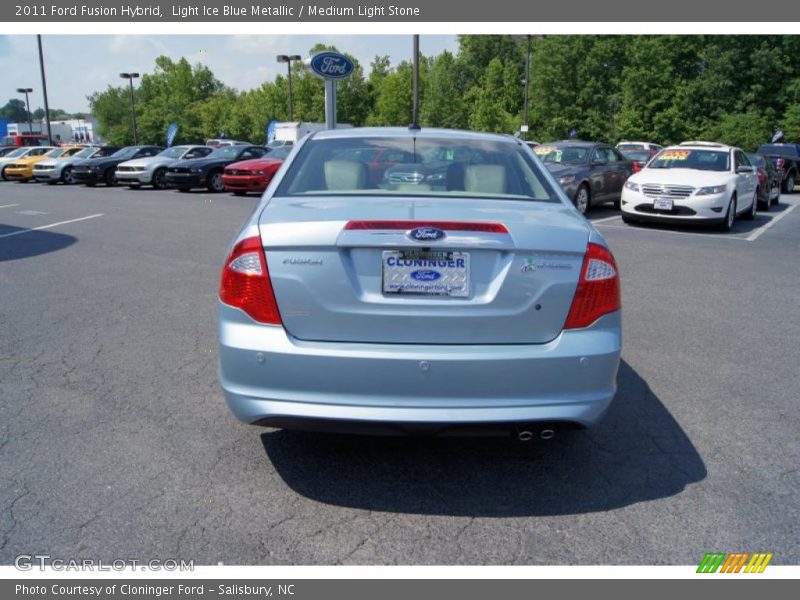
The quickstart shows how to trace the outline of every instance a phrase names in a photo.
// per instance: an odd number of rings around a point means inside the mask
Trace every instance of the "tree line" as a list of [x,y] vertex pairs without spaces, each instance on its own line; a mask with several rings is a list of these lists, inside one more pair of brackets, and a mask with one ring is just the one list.
[[[671,35],[621,36],[558,35],[532,39],[529,86],[529,139],[544,141],[564,138],[573,127],[581,139],[615,142],[622,139],[639,139],[668,144],[690,139],[714,140],[751,150],[770,139],[776,129],[783,129],[786,140],[800,141],[800,35]],[[263,144],[270,120],[288,121],[288,81],[282,74],[252,90],[236,90],[219,81],[207,66],[160,56],[152,73],[144,73],[135,91],[139,141],[164,145],[167,125],[175,121],[180,127],[175,143],[194,142],[222,135]],[[420,58],[420,125],[514,134],[523,122],[527,41],[524,36],[469,36],[458,37],[458,50]],[[351,56],[355,66],[352,76],[338,83],[338,121],[356,126],[408,126],[412,116],[412,64],[407,60],[393,66],[387,56],[377,55],[367,69]],[[99,121],[100,133],[110,144],[127,144],[133,142],[128,88],[111,86],[88,97],[92,113]],[[301,67],[294,66],[292,82],[294,120],[324,123],[324,83]],[[309,53],[337,48],[317,44]]]

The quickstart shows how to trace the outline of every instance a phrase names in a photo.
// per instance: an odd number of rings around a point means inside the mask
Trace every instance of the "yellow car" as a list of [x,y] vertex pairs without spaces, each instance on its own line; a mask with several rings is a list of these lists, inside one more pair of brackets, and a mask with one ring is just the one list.
[[70,156],[78,152],[84,148],[80,147],[63,147],[41,146],[43,147],[33,149],[25,156],[15,160],[6,165],[3,171],[3,175],[5,179],[27,182],[33,179],[33,168],[35,164],[46,159],[61,158]]

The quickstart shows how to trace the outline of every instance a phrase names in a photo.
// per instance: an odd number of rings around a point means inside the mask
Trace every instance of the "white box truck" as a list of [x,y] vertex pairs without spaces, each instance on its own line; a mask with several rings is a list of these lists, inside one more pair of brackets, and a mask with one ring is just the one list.
[[[326,129],[325,123],[293,122],[278,122],[275,128],[275,138],[266,145],[271,148],[275,148],[294,145],[307,134]],[[351,128],[353,125],[338,123],[336,128]]]

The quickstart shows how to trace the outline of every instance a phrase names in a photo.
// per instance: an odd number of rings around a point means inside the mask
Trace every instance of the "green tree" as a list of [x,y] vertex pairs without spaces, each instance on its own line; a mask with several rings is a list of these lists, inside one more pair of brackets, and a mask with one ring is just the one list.
[[13,122],[23,122],[27,121],[27,113],[25,101],[15,98],[11,98],[4,106],[0,108],[0,119],[7,119]]
[[455,58],[451,53],[446,51],[430,60],[430,66],[425,82],[425,93],[420,108],[420,120],[422,125],[432,127],[440,127],[458,129],[464,129],[469,120],[469,112],[464,91],[461,87],[463,83]]

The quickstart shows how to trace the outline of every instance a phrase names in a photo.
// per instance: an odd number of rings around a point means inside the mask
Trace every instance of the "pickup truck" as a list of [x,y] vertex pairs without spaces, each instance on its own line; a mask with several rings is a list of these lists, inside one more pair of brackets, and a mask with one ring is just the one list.
[[782,179],[782,193],[792,193],[800,175],[800,144],[788,143],[777,143],[775,144],[766,144],[759,147],[757,152],[768,157],[781,175]]

